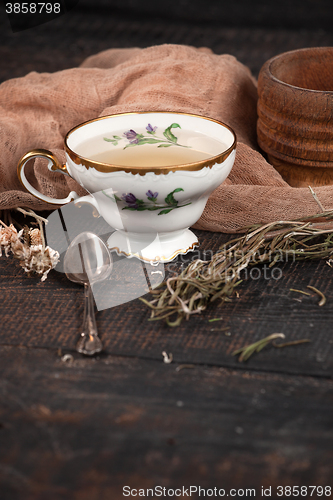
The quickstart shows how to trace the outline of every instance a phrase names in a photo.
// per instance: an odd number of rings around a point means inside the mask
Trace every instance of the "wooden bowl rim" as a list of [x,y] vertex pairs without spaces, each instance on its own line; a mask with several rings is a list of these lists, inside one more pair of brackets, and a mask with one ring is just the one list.
[[283,81],[276,77],[272,72],[271,68],[275,61],[280,59],[288,55],[299,53],[320,51],[322,52],[327,51],[332,52],[333,57],[333,47],[329,46],[327,47],[312,47],[297,49],[291,51],[287,51],[279,54],[269,59],[263,66],[260,72],[261,72],[265,69],[273,81],[277,83],[287,87],[291,89],[297,89],[311,93],[324,94],[333,94],[333,90],[322,90],[310,89],[303,87],[296,86]]

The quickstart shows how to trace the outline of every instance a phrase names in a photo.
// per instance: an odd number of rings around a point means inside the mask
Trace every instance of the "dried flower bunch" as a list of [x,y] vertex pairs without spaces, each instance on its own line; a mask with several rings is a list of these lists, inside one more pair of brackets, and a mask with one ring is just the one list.
[[188,319],[191,315],[200,313],[206,308],[208,304],[219,299],[223,302],[229,301],[237,286],[242,281],[240,272],[249,266],[267,263],[271,268],[278,262],[294,260],[317,259],[328,259],[328,265],[332,261],[333,251],[333,226],[323,226],[323,222],[333,221],[333,210],[326,210],[305,220],[285,221],[279,221],[263,225],[256,225],[248,228],[246,234],[231,241],[217,252],[210,261],[203,261],[199,259],[192,261],[186,269],[177,276],[171,277],[149,292],[154,296],[151,301],[140,298],[152,311],[150,320],[165,319],[169,326],[178,326],[183,319]]
[[18,207],[19,211],[27,215],[33,216],[38,222],[41,228],[29,228],[26,226],[18,232],[13,224],[7,225],[0,220],[0,257],[3,251],[7,257],[11,254],[18,260],[22,268],[30,275],[34,273],[41,277],[41,281],[45,280],[49,271],[55,267],[59,260],[59,253],[45,245],[42,222],[47,222],[47,220],[37,215],[31,210],[28,212]]

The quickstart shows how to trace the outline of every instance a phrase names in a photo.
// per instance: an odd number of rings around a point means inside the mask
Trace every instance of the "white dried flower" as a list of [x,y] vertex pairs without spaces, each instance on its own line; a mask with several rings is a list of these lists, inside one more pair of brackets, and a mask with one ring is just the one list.
[[36,228],[29,230],[30,244],[32,246],[38,245],[42,245],[42,238],[41,234],[40,229]]
[[0,256],[2,256],[2,249],[4,249],[6,257],[7,256],[8,256],[12,246],[12,244],[15,244],[19,239],[21,235],[21,231],[19,234],[13,224],[10,224],[10,226],[5,226],[7,225],[0,226]]
[[23,229],[23,243],[29,246],[39,245],[43,244],[43,241],[40,229],[36,228],[33,229],[26,226]]
[[41,275],[41,281],[44,281],[47,277],[48,272],[56,266],[59,261],[59,253],[48,246],[44,248],[42,245],[33,245],[29,247],[23,244],[24,250],[24,258],[20,260],[20,264],[23,268],[28,274],[34,272],[39,275]]
[[43,246],[43,239],[40,229],[32,229],[26,228],[18,232],[12,223],[9,227],[0,220],[0,257],[3,249],[7,257],[11,252],[16,260],[18,260],[21,266],[29,275],[33,272],[40,276],[42,281],[46,279],[48,272],[56,266],[59,261],[59,253],[51,248]]

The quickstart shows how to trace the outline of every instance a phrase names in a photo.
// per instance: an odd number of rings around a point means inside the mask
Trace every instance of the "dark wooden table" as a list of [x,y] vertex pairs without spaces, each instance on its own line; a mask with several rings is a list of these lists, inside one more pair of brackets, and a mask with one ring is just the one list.
[[[62,272],[52,271],[45,282],[27,276],[13,259],[2,256],[0,260],[0,500],[117,500],[125,497],[124,485],[137,490],[159,487],[174,490],[186,499],[191,487],[204,488],[208,496],[216,491],[237,498],[248,496],[263,497],[262,488],[273,498],[292,498],[297,495],[303,498],[319,498],[321,490],[308,487],[333,487],[333,312],[332,269],[323,261],[278,263],[275,273],[260,268],[241,283],[231,303],[211,305],[206,311],[175,328],[149,321],[149,310],[137,299],[97,312],[97,324],[106,351],[90,359],[75,352],[75,344],[82,320],[83,289],[67,280]],[[208,23],[165,20],[161,18],[140,20],[115,15],[106,20],[104,15],[72,10],[67,16],[31,30],[13,34],[4,19],[1,34],[1,80],[26,74],[29,70],[52,71],[78,64],[87,55],[112,46],[139,46],[167,42],[209,46],[218,53],[233,53],[256,73],[267,58],[282,51],[308,45],[332,45],[332,34],[317,27],[301,31],[282,28],[234,27],[212,32]],[[285,333],[287,340],[311,339],[311,343],[279,349],[268,347],[243,364],[231,353],[237,348],[277,332]],[[229,239],[228,235],[197,231],[201,252],[215,250]],[[318,307],[318,296],[297,294],[289,289],[305,289],[307,285],[315,286],[327,296],[327,304]],[[170,364],[163,362],[163,351],[174,356]],[[286,488],[281,497],[279,487],[296,487],[291,496]],[[149,498],[159,498],[158,489]],[[201,498],[192,489],[192,498]],[[329,497],[327,488],[321,498]],[[223,318],[217,322],[208,322],[214,318]]]

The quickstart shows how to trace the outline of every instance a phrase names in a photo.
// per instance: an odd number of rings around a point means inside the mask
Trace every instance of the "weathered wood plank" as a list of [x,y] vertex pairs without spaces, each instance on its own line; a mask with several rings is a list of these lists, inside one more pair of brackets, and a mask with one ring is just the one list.
[[[138,299],[97,312],[98,328],[107,352],[114,354],[159,359],[163,350],[172,352],[176,361],[249,369],[257,369],[331,377],[333,372],[333,338],[331,327],[333,323],[333,296],[330,287],[332,271],[323,260],[291,263],[281,263],[274,271],[258,267],[253,274],[244,275],[245,281],[238,287],[239,299],[235,296],[231,303],[210,305],[201,315],[192,317],[175,328],[167,327],[164,322],[149,322],[150,311]],[[52,271],[44,283],[35,278],[28,278],[11,259],[3,257],[0,261],[0,289],[1,297],[0,310],[2,321],[0,336],[0,344],[61,348],[73,350],[81,326],[83,306],[83,291],[81,286],[69,282],[63,273]],[[127,299],[127,293],[139,289],[143,295],[147,289],[141,263],[132,258],[126,266],[116,267],[125,261],[116,262],[111,278],[104,286],[103,296],[107,303]],[[285,333],[287,341],[308,338],[312,343],[281,349],[269,347],[242,365],[231,354],[235,349],[277,332]],[[215,251],[229,236],[198,231],[202,251]],[[291,292],[291,288],[306,290],[308,284],[315,286],[327,295],[327,303],[322,307],[318,306],[319,298],[315,293],[309,296]],[[221,321],[210,323],[209,319],[222,317]],[[171,262],[169,272],[173,273],[176,265]],[[230,334],[217,330],[227,327]]]
[[333,450],[333,382],[316,378],[243,372],[202,366],[176,371],[178,364],[103,355],[96,359],[87,359],[75,354],[73,361],[63,362],[56,351],[44,349],[0,347],[0,470],[1,500],[79,499],[106,500],[122,498],[122,487],[142,488],[160,485],[172,488],[195,485],[207,488],[257,488],[282,485],[332,485]]

